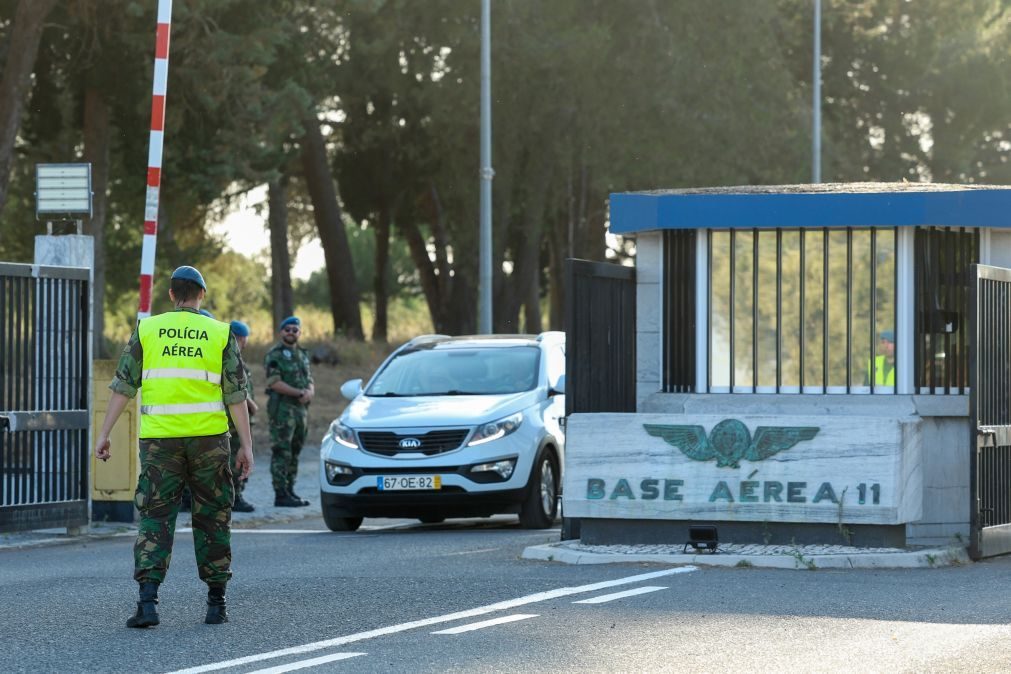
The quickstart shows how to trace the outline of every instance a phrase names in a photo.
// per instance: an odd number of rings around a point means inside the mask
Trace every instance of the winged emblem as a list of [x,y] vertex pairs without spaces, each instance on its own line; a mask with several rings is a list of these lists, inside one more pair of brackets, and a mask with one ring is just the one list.
[[801,441],[813,439],[819,431],[819,427],[758,426],[753,436],[745,424],[735,419],[725,419],[717,424],[708,435],[702,425],[677,425],[643,424],[645,430],[652,436],[661,438],[689,458],[698,461],[716,460],[718,467],[738,468],[740,460],[755,462],[763,460],[777,453],[791,448]]

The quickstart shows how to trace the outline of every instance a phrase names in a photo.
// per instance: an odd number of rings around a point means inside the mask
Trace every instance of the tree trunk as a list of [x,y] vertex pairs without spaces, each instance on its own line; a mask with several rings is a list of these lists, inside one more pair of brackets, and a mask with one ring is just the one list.
[[[550,305],[549,325],[551,330],[564,330],[565,294],[565,260],[567,256],[569,225],[571,221],[567,219],[564,223],[556,223],[555,227],[551,229],[548,237],[549,257],[548,289]],[[561,233],[565,227],[565,234]]]
[[302,139],[301,148],[303,170],[313,206],[314,216],[324,253],[331,297],[330,301],[335,333],[342,329],[348,337],[360,340],[364,339],[359,302],[359,293],[354,272],[354,264],[343,222],[334,181],[328,160],[325,143],[317,118],[311,117],[304,121],[305,134]]
[[435,267],[428,254],[424,239],[416,223],[402,220],[397,224],[408,246],[412,259],[419,273],[420,284],[428,306],[433,328],[436,333],[443,333],[447,331],[444,309],[446,298],[440,291],[440,281],[435,272]]
[[538,334],[543,328],[541,322],[541,275],[539,269],[527,285],[527,296],[523,298],[523,330],[529,334]]
[[46,17],[56,4],[56,0],[19,0],[16,10],[2,74],[0,78],[0,212],[2,212],[6,199],[15,142],[19,130],[26,97],[31,85],[31,78]]
[[445,330],[447,334],[456,335],[475,334],[478,328],[476,307],[478,299],[478,289],[466,272],[458,267],[455,271],[452,296],[443,301],[443,310]]
[[106,261],[105,248],[105,229],[107,216],[110,130],[109,108],[101,93],[95,87],[88,87],[84,96],[84,161],[92,163],[93,213],[85,231],[93,237],[94,247],[93,308],[93,353],[95,358],[107,358],[104,339],[104,306]]
[[388,271],[390,224],[390,217],[388,209],[384,208],[379,213],[375,231],[376,244],[374,286],[375,302],[375,317],[372,335],[372,340],[386,342],[388,329],[387,303],[388,293],[387,283]]
[[287,177],[283,177],[268,184],[268,218],[271,248],[271,290],[273,323],[272,330],[276,328],[282,320],[294,313],[294,305],[291,278],[291,263],[288,242]]
[[447,229],[445,224],[444,213],[439,195],[434,183],[431,183],[431,194],[435,212],[432,228],[434,249],[436,258],[436,268],[438,272],[438,284],[440,295],[444,298],[450,296],[452,279],[447,254],[449,247]]

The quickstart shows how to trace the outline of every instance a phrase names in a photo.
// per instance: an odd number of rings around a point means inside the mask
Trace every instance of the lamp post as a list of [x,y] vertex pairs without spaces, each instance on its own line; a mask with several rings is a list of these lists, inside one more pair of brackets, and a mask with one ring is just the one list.
[[491,110],[490,87],[491,72],[490,59],[490,0],[482,0],[481,31],[482,38],[481,45],[480,134],[480,238],[479,281],[479,333],[490,334],[492,330],[492,234],[491,207],[493,171],[491,164]]
[[814,0],[814,37],[813,60],[813,132],[812,183],[821,183],[821,0]]

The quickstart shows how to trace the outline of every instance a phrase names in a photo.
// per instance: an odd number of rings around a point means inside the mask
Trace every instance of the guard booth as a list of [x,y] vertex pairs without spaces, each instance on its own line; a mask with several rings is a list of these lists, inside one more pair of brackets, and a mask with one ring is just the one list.
[[90,330],[90,270],[86,268],[0,263],[0,533],[51,527],[66,527],[72,530],[87,524],[89,488],[88,461]]
[[[564,499],[565,516],[579,518],[584,544],[685,543],[690,525],[715,525],[722,541],[788,544],[792,542],[885,546],[966,545],[974,558],[1011,551],[1011,270],[1011,223],[1011,191],[1008,187],[902,183],[689,189],[611,195],[611,232],[636,239],[635,309],[622,320],[635,322],[634,367],[613,359],[592,361],[600,380],[634,380],[635,408],[627,412],[573,411],[568,421]],[[568,357],[581,358],[579,334],[569,333]],[[568,378],[574,399],[589,381]]]

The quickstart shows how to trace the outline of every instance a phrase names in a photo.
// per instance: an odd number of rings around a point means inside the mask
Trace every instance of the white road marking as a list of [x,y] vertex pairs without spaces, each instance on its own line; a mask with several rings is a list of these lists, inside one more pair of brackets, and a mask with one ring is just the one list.
[[432,634],[438,634],[453,635],[485,628],[493,626],[532,618],[539,617],[539,614],[515,614],[511,615],[464,625],[439,631],[432,632]]
[[458,552],[446,553],[442,555],[436,555],[439,556],[454,556],[476,554],[483,553],[500,550],[502,548],[494,548],[480,549],[474,550],[462,551]]
[[282,674],[319,665],[366,655],[366,653],[358,652],[353,653],[341,653],[309,659],[269,668],[257,670],[246,674]]
[[394,625],[278,650],[201,665],[175,671],[169,674],[200,674],[272,659],[343,646],[348,644],[433,625],[457,621],[567,596],[593,592],[613,587],[633,584],[662,577],[696,571],[697,567],[685,566],[573,587],[564,587],[499,602],[475,608]]
[[608,602],[626,597],[634,596],[653,592],[661,590],[668,589],[666,586],[645,586],[637,588],[610,594],[603,595],[587,599],[571,602],[578,604],[596,604]]

